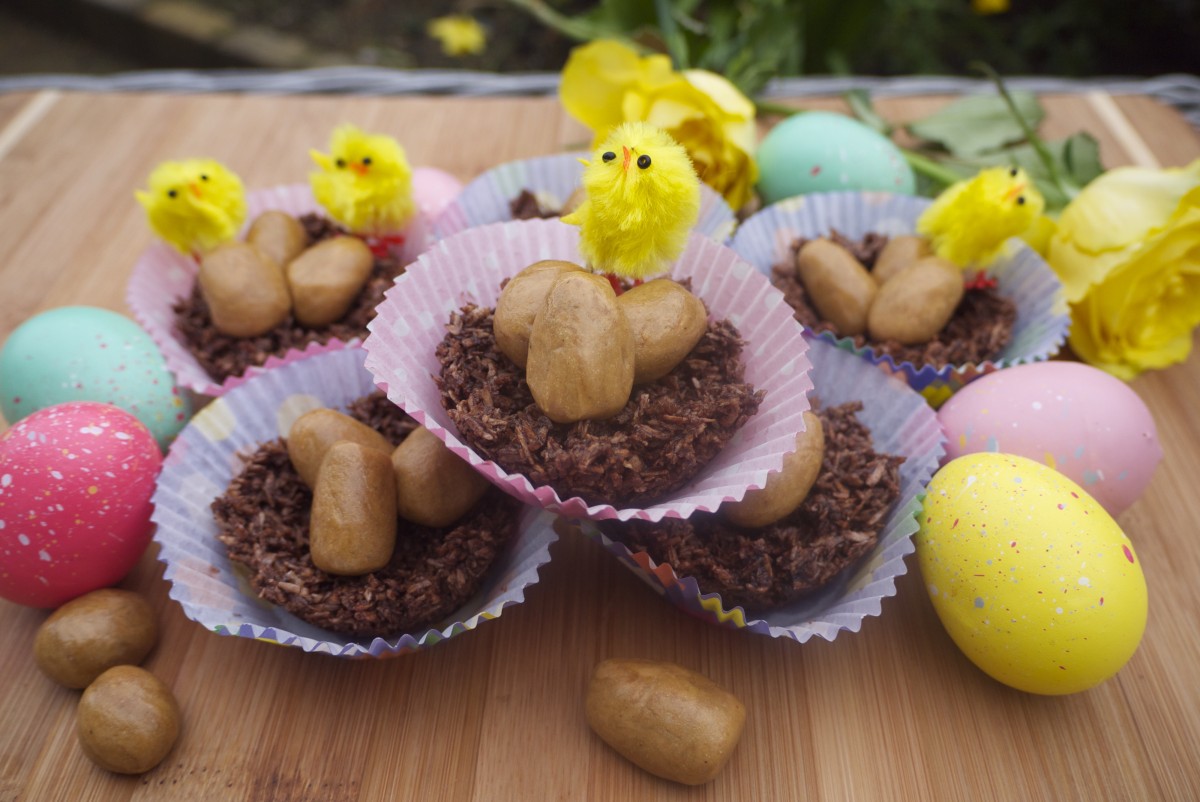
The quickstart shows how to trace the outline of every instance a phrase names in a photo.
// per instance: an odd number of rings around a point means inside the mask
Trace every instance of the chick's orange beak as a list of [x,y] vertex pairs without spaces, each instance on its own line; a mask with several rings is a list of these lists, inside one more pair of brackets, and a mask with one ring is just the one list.
[[631,156],[631,152],[627,146],[622,146],[623,156],[623,170],[627,172],[629,167]]
[[189,183],[188,187],[189,191],[195,198],[200,199],[202,195],[199,185],[195,183]]
[[349,168],[360,177],[364,177],[367,175],[368,169],[367,165],[355,162],[349,164]]
[[1013,200],[1021,194],[1026,189],[1026,185],[1023,181],[1022,183],[1014,184],[1006,194],[1004,199],[1009,201]]

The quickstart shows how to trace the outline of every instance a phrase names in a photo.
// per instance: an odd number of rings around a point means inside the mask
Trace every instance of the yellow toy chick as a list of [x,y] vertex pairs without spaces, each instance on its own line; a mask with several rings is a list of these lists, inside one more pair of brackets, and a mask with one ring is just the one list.
[[627,122],[614,130],[603,142],[585,168],[582,181],[587,197],[577,210],[561,220],[581,227],[580,251],[594,270],[632,279],[640,279],[662,270],[684,250],[688,233],[698,218],[700,202],[699,179],[685,150],[662,130],[643,122]]
[[985,265],[997,255],[1006,240],[1010,237],[1023,235],[1036,224],[1044,208],[1044,200],[1023,169],[1015,167],[996,167],[983,170],[974,177],[954,184],[942,192],[917,221],[917,233],[930,238],[936,254],[963,267]]
[[309,153],[320,169],[310,174],[310,184],[315,198],[334,219],[358,235],[383,236],[397,233],[405,227],[417,209],[412,194],[412,172],[404,150],[396,140],[386,135],[365,133],[353,125],[343,124],[332,133],[329,156],[314,150]]
[[238,176],[213,159],[191,159],[183,161],[170,161],[159,164],[149,175],[147,191],[136,191],[136,199],[146,210],[149,224],[156,234],[185,255],[200,255],[235,237],[246,217],[247,212],[244,187]]

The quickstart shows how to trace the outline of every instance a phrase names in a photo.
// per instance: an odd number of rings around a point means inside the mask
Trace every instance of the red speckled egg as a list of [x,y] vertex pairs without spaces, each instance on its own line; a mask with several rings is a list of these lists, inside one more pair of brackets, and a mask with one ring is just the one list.
[[93,402],[69,402],[42,409],[21,420],[0,438],[0,596],[20,604],[54,608],[78,595],[119,582],[138,561],[151,537],[151,499],[162,458],[154,437],[134,416],[114,406]]

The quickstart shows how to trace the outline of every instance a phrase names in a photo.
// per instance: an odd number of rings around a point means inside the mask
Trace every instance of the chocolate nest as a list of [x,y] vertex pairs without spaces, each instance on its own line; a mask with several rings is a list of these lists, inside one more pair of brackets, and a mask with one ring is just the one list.
[[536,195],[530,189],[522,189],[519,195],[509,201],[510,212],[513,220],[540,219],[558,218],[561,214],[560,209],[545,207],[540,203]]
[[687,519],[664,518],[661,522],[631,521],[626,523],[607,521],[598,524],[604,533],[635,551],[644,551],[659,564],[670,564],[677,575],[694,577],[703,593],[720,593],[726,609],[738,604],[747,610],[765,610],[784,605],[822,588],[873,549],[889,513],[900,494],[899,467],[905,458],[874,452],[869,431],[856,417],[861,401],[815,411],[824,426],[825,450],[819,477],[804,502],[790,515],[763,528],[743,529],[726,523],[719,513],[696,513]]
[[[291,315],[278,327],[260,336],[244,338],[224,334],[217,330],[197,282],[188,296],[182,298],[173,305],[177,329],[187,348],[204,370],[219,383],[231,376],[241,376],[248,368],[263,365],[270,356],[282,356],[292,349],[302,350],[313,342],[323,344],[335,339],[346,341],[366,338],[367,327],[386,291],[404,270],[394,259],[376,259],[370,276],[348,311],[342,318],[326,327],[315,329],[302,326]],[[328,238],[348,233],[328,219],[314,213],[299,218],[306,231],[309,246]]]
[[[870,347],[877,353],[890,355],[896,363],[909,362],[918,368],[931,365],[939,369],[947,365],[977,364],[997,357],[1010,342],[1017,315],[1014,302],[998,293],[994,288],[968,290],[946,326],[928,344],[904,345],[894,340],[874,341],[864,334],[856,335],[853,339],[856,348]],[[800,238],[791,245],[788,262],[772,266],[772,283],[781,290],[799,322],[818,333],[829,331],[840,337],[833,324],[822,319],[810,302],[805,288],[795,274],[794,259],[807,240]],[[888,239],[885,235],[869,233],[861,240],[855,242],[834,229],[828,239],[848,250],[867,268],[871,269]]]
[[[520,503],[492,487],[476,507],[453,526],[434,529],[400,520],[393,559],[385,568],[359,577],[329,575],[314,566],[309,553],[308,530],[312,493],[291,465],[284,438],[263,445],[244,459],[245,467],[212,506],[220,540],[227,548],[229,559],[250,569],[250,583],[261,598],[320,628],[357,637],[385,637],[403,632],[417,632],[446,618],[477,593],[490,569],[516,533]],[[418,424],[378,393],[352,403],[346,413],[378,430],[396,445]]]
[[590,504],[630,505],[651,501],[686,485],[718,453],[757,410],[764,394],[743,381],[742,339],[729,321],[712,322],[692,352],[668,375],[652,383],[636,386],[621,413],[607,420],[557,424],[548,419],[535,404],[522,370],[497,349],[492,328],[493,309],[468,305],[452,316],[447,333],[435,352],[442,366],[439,384],[443,405],[464,439],[480,453],[512,473],[524,474],[535,486],[550,485],[563,499],[578,495]]

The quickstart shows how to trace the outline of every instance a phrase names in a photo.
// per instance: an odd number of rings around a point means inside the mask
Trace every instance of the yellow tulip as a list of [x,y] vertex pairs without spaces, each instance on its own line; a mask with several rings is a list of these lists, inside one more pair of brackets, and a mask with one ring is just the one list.
[[1186,359],[1192,347],[1192,330],[1200,324],[1200,159],[1185,168],[1161,170],[1122,168],[1109,171],[1093,181],[1064,209],[1049,245],[1048,260],[1063,281],[1072,310],[1071,347],[1081,358],[1128,381],[1145,369],[1161,368]]
[[665,130],[688,151],[700,179],[721,193],[735,210],[748,201],[759,171],[753,157],[756,138],[754,104],[722,76],[703,70],[674,71],[666,55],[639,56],[634,50],[614,40],[599,40],[573,50],[561,75],[560,98],[567,111],[594,132],[594,147],[614,128],[625,121],[645,121]]

